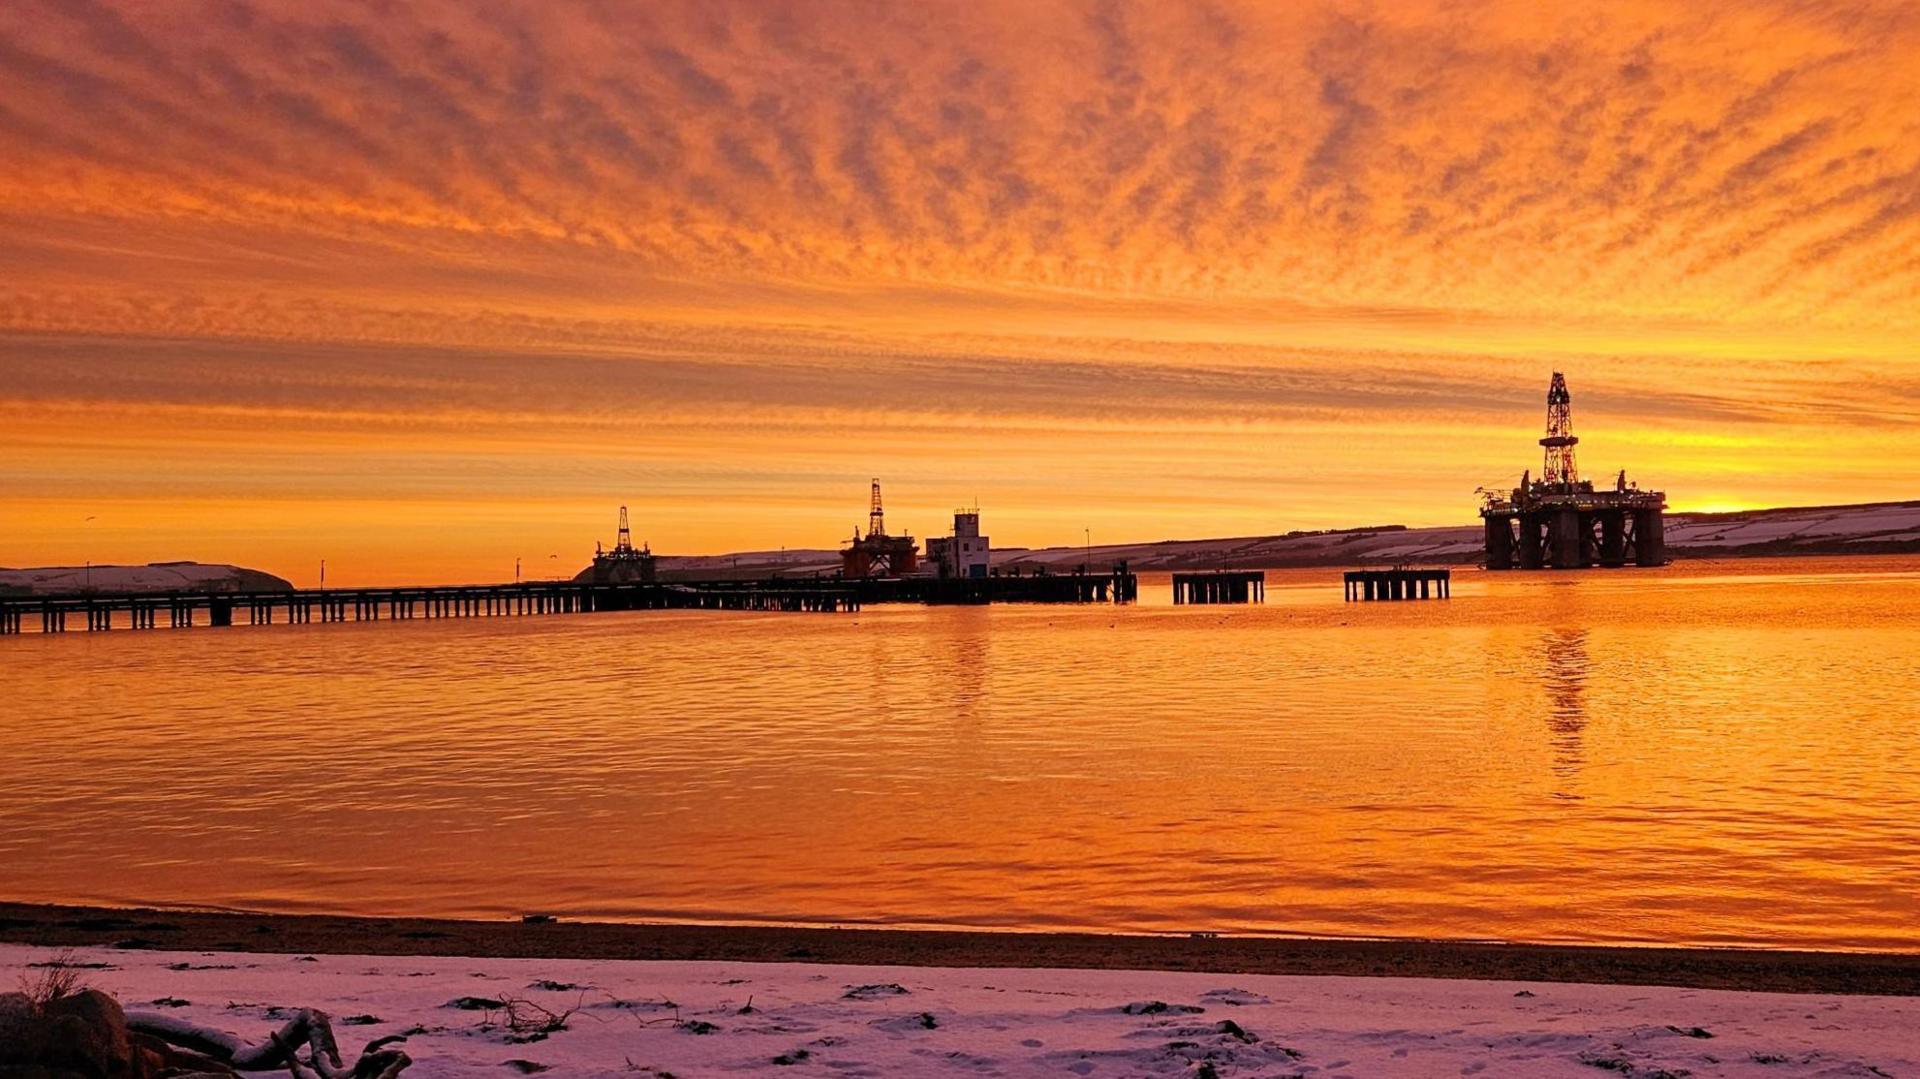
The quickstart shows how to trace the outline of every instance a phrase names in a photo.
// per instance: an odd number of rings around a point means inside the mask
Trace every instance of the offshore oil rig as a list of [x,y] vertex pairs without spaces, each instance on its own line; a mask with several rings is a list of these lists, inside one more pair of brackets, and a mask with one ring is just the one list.
[[1593,482],[1579,479],[1574,451],[1579,439],[1572,433],[1571,398],[1562,373],[1554,372],[1547,398],[1547,433],[1539,442],[1545,451],[1543,474],[1537,481],[1524,472],[1519,486],[1507,492],[1482,490],[1486,545],[1486,568],[1494,570],[1665,565],[1667,561],[1664,543],[1665,493],[1640,490],[1621,470],[1612,489],[1596,489]]
[[909,534],[890,536],[886,532],[880,482],[876,478],[872,480],[868,531],[864,539],[856,525],[850,544],[842,553],[842,576],[849,580],[905,577],[915,573],[918,567],[918,546]]
[[648,546],[644,544],[638,548],[633,545],[628,510],[623,504],[619,509],[618,526],[615,545],[611,550],[606,550],[597,542],[592,564],[573,578],[578,584],[650,584],[656,581],[656,561]]

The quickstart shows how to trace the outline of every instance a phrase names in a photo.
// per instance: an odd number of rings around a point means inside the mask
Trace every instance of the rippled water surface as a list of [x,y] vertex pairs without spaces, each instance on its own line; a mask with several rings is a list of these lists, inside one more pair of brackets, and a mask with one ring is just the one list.
[[1163,578],[1136,608],[870,608],[856,616],[678,612],[55,635],[0,638],[0,898],[496,917],[532,910],[611,918],[1465,937],[1920,948],[1920,559],[1688,563],[1665,570],[1531,575],[1459,571],[1450,603],[1344,605],[1334,571],[1273,573],[1265,607],[1169,607]]

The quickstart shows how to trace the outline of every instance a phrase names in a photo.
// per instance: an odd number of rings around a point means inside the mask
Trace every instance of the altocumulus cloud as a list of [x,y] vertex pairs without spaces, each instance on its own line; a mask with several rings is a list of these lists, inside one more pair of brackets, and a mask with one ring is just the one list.
[[[427,291],[473,258],[502,263],[502,300],[527,303],[525,273],[554,263],[597,262],[619,281],[891,281],[1282,299],[1329,305],[1389,303],[1518,314],[1901,320],[1884,300],[1913,296],[1920,158],[1914,135],[1920,15],[1907,5],[1651,4],[1550,13],[1522,3],[1425,10],[1426,5],[894,4],[412,4],[80,3],[25,0],[0,11],[0,192],[13,245],[57,245],[67,220],[111,221],[133,260],[122,287],[219,295],[249,262],[304,257],[308,288],[339,290],[368,275]],[[155,265],[179,238],[223,245],[175,275]],[[9,276],[12,289],[58,288],[58,264],[41,277],[31,259]],[[103,310],[111,329],[139,331],[136,317]]]
[[[663,426],[732,406],[758,415],[918,416],[934,445],[953,424],[1136,423],[1100,447],[1110,460],[1158,452],[1172,427],[1223,419],[1281,432],[1382,414],[1444,440],[1451,426],[1531,408],[1544,354],[1580,367],[1592,406],[1655,423],[1765,427],[1894,429],[1914,416],[1909,344],[1920,318],[1920,9],[1905,3],[1488,4],[1011,2],[521,3],[18,0],[0,7],[0,352],[0,409],[214,408],[395,418],[421,431],[517,391],[500,416],[654,416]],[[1289,469],[1341,477],[1375,465],[1329,443]],[[1808,449],[1800,467],[1844,480],[1848,470]],[[1759,499],[1756,462],[1720,462]]]

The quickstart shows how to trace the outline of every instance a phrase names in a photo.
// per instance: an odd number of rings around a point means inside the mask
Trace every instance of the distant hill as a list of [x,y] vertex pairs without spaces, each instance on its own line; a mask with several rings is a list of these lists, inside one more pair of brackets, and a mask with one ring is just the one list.
[[[1260,568],[1407,563],[1474,564],[1482,559],[1483,528],[1477,524],[1420,528],[1386,525],[1214,539],[1173,539],[1127,544],[996,549],[991,556],[995,567],[1065,572],[1090,558],[1097,570],[1123,559],[1140,571],[1221,568]],[[1843,506],[1785,508],[1722,513],[1669,514],[1666,533],[1669,554],[1676,558],[1903,553],[1920,553],[1920,500]],[[293,589],[289,581],[265,572],[232,565],[168,562],[143,565],[98,565],[87,567],[0,568],[0,595],[80,594],[86,591],[162,593],[185,590],[270,591]],[[658,556],[657,566],[661,579],[831,576],[841,567],[838,549],[787,549],[698,556]]]
[[36,595],[79,594],[87,591],[125,593],[133,592],[162,594],[179,591],[272,591],[291,590],[293,586],[282,578],[257,570],[222,564],[203,564],[192,562],[163,562],[141,566],[111,565],[45,567],[16,569],[0,568],[0,595]]
[[[1481,524],[1418,528],[1391,525],[1230,538],[1156,541],[1128,544],[995,549],[992,558],[994,566],[1067,570],[1091,558],[1098,569],[1125,558],[1136,571],[1227,567],[1254,568],[1397,563],[1473,564],[1481,561],[1484,539]],[[1920,500],[1831,507],[1798,507],[1734,512],[1668,514],[1666,530],[1668,552],[1675,558],[1896,553],[1920,553]],[[791,576],[832,575],[840,566],[837,549],[791,549],[708,556],[661,556],[658,564],[663,577],[727,576],[762,577],[775,573]]]
[[1667,547],[1676,557],[1863,554],[1920,552],[1920,500],[1825,507],[1795,507],[1722,513],[1670,514],[1667,527]]

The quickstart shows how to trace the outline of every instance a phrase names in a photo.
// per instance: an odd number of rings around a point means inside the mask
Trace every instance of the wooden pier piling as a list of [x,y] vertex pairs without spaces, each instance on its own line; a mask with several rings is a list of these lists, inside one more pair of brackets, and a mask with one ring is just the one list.
[[1349,602],[1424,600],[1433,598],[1449,599],[1451,571],[1447,569],[1394,569],[1350,571],[1344,574],[1345,600]]
[[1172,575],[1173,601],[1176,605],[1199,604],[1243,604],[1264,602],[1265,571],[1213,571],[1193,573],[1176,573]]

